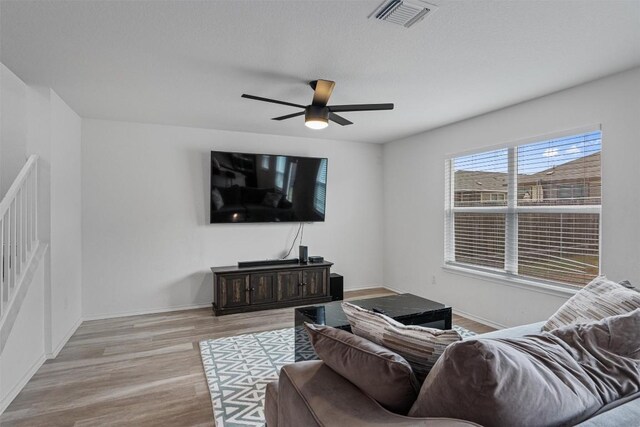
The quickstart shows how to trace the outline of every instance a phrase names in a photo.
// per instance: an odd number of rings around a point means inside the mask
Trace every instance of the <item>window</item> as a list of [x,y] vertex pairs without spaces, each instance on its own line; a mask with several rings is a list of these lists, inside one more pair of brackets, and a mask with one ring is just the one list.
[[285,156],[278,156],[276,159],[276,171],[275,184],[277,189],[283,190],[284,182],[284,178],[287,160]]
[[261,168],[264,170],[269,170],[270,166],[270,156],[268,155],[262,155],[261,158]]
[[506,199],[506,192],[502,193],[493,193],[489,192],[487,193],[483,193],[481,198],[482,202],[504,202]]
[[552,139],[447,159],[446,167],[447,196],[445,206],[446,217],[445,260],[447,264],[465,266],[528,278],[532,278],[578,286],[583,286],[599,274],[600,253],[601,177],[601,131],[592,132]]
[[290,167],[287,181],[287,185],[285,190],[286,198],[289,202],[293,200],[293,193],[294,185],[297,169],[297,164],[294,160],[290,165]]
[[314,209],[319,213],[323,215],[325,214],[326,183],[327,167],[327,159],[321,159],[316,179],[315,189],[314,196]]
[[557,198],[564,199],[581,199],[585,197],[587,190],[586,186],[581,183],[576,184],[559,184],[557,190]]

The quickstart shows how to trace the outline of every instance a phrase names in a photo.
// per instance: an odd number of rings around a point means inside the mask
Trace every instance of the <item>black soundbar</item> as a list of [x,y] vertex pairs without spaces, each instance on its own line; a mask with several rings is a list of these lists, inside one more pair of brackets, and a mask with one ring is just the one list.
[[263,266],[278,265],[299,264],[299,258],[293,258],[291,259],[273,259],[269,260],[247,261],[238,261],[238,268],[256,267]]

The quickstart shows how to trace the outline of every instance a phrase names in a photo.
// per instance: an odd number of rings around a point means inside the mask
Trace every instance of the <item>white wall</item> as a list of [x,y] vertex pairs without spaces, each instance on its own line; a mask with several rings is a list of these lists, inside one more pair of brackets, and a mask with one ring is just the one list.
[[81,196],[81,118],[52,90],[50,96],[50,129],[51,161],[50,180],[51,184],[50,203],[51,238],[50,242],[51,290],[51,331],[52,353],[56,354],[80,324],[82,313],[81,283],[82,279]]
[[[27,155],[38,154],[38,236],[42,245],[27,277],[23,286],[28,286],[27,293],[0,358],[0,414],[48,356],[54,357],[81,322],[81,243],[80,163],[81,119],[51,89],[38,87],[29,87],[0,63],[3,78],[2,103],[3,114],[0,146],[5,154],[9,145],[10,156],[2,156],[2,176],[5,177],[5,163],[12,170],[11,183],[26,161]],[[5,91],[6,81],[10,82],[11,91]]]
[[378,145],[166,126],[82,119],[82,183],[83,311],[84,319],[211,304],[212,300],[211,266],[233,265],[240,260],[277,258],[292,241],[297,224],[208,224],[210,150],[222,150],[329,157],[326,222],[307,224],[304,231],[304,244],[309,245],[310,255],[321,255],[336,264],[332,270],[345,275],[345,288],[382,285],[382,147]]
[[81,322],[81,271],[82,265],[81,210],[81,119],[52,89],[39,87],[26,87],[28,111],[27,147],[30,154],[35,153],[39,155],[38,166],[39,196],[38,200],[39,220],[38,225],[39,240],[49,246],[44,256],[45,270],[45,306],[47,355],[55,356]]
[[566,295],[538,292],[505,285],[498,282],[454,274],[443,270],[444,208],[444,160],[449,155],[474,148],[490,146],[600,123],[603,133],[602,167],[603,181],[602,240],[602,271],[614,280],[627,279],[640,284],[640,193],[636,189],[640,177],[640,68],[632,70],[474,118],[384,145],[385,234],[384,245],[384,282],[392,287],[451,304],[454,309],[497,324],[511,326],[544,319],[554,312],[566,299]]
[[26,161],[27,108],[26,101],[26,85],[14,74],[2,64],[0,64],[0,116],[1,120],[0,129],[0,199],[4,196]]

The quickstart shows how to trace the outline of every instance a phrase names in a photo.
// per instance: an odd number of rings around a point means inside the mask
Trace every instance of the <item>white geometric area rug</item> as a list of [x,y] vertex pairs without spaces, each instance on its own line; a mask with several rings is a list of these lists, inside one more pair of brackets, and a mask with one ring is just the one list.
[[277,379],[281,367],[294,362],[294,327],[272,331],[201,341],[200,345],[201,355],[213,405],[216,427],[265,426],[264,410],[265,388],[268,383]]
[[[212,400],[216,427],[265,426],[264,410],[265,388],[268,383],[277,379],[282,366],[293,363],[295,358],[294,327],[272,331],[201,341],[200,346],[203,365]],[[469,337],[476,334],[454,324],[453,329],[457,330],[462,337]]]

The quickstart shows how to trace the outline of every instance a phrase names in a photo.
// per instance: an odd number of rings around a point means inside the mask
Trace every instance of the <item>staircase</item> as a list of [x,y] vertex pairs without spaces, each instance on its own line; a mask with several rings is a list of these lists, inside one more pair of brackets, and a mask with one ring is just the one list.
[[7,339],[12,328],[31,281],[30,274],[41,252],[37,226],[38,218],[38,208],[37,197],[38,193],[37,170],[38,155],[31,155],[0,203],[0,355],[4,349]]

